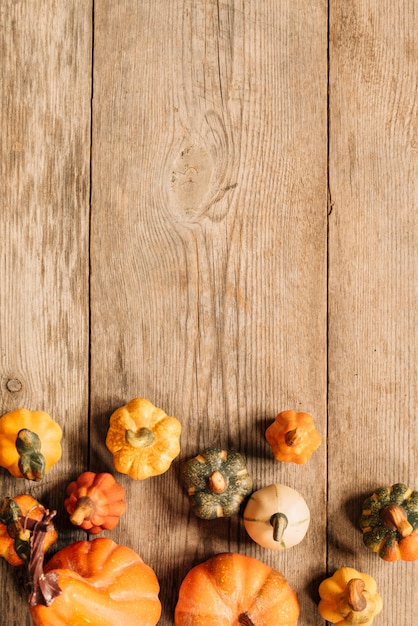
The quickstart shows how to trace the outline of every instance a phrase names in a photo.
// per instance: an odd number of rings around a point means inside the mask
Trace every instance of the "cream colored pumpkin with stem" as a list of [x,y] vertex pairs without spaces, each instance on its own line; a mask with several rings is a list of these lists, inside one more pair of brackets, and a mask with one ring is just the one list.
[[245,529],[250,537],[262,547],[273,550],[283,550],[299,544],[305,536],[310,522],[310,512],[306,502],[300,493],[294,489],[282,484],[272,484],[254,492],[249,499],[243,515]]

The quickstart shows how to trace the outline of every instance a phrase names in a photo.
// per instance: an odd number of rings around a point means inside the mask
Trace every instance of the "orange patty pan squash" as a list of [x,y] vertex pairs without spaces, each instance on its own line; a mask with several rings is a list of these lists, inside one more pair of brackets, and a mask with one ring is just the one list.
[[72,523],[91,534],[97,534],[105,530],[113,529],[118,524],[120,516],[126,511],[125,490],[109,472],[96,473],[87,471],[80,474],[77,479],[68,485],[64,505]]
[[106,440],[106,446],[113,455],[114,465],[117,471],[128,475],[135,480],[139,480],[162,474],[168,470],[172,462],[178,455],[180,451],[180,442],[181,424],[175,417],[169,416],[161,409],[153,405],[149,400],[142,398],[135,398],[125,405],[119,408],[111,415]]
[[109,538],[102,537],[87,541],[78,541],[64,548],[55,554],[41,572],[37,571],[35,561],[32,568],[33,589],[29,599],[29,606],[34,626],[155,626],[161,617],[161,604],[158,597],[159,585],[155,572],[132,549],[116,543]]
[[215,556],[191,569],[185,577],[180,587],[178,600],[175,610],[175,626],[247,626],[297,626],[300,609],[297,596],[283,575],[278,571],[254,558],[234,553],[223,553]]
[[0,500],[0,555],[8,561],[12,566],[19,566],[29,561],[31,548],[31,538],[36,529],[42,531],[41,538],[40,552],[44,553],[57,541],[58,534],[52,522],[55,512],[50,513],[44,506],[31,496],[26,494],[13,497],[5,497]]
[[31,411],[24,408],[20,408],[5,414],[0,419],[0,466],[5,468],[14,476],[39,482],[55,463],[61,458],[62,452],[60,443],[62,438],[62,428],[45,411]]
[[272,449],[275,459],[284,462],[293,462],[297,464],[305,464],[322,442],[321,437],[315,426],[313,418],[309,413],[288,410],[278,414],[275,420],[266,430],[265,435],[267,441]]

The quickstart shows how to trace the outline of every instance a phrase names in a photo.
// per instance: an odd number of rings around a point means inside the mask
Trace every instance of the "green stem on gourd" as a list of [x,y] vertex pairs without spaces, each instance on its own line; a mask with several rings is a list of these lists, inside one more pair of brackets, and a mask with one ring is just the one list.
[[270,519],[270,523],[273,527],[273,539],[277,542],[281,541],[285,530],[288,524],[288,519],[285,514],[278,512],[273,514]]
[[128,444],[135,448],[141,448],[150,446],[154,442],[155,436],[152,430],[145,427],[141,427],[138,431],[134,431],[128,428],[125,433],[125,439]]
[[24,428],[18,432],[15,444],[19,456],[18,467],[24,478],[35,481],[40,481],[44,477],[46,464],[45,459],[41,452],[41,441],[38,435],[28,429]]

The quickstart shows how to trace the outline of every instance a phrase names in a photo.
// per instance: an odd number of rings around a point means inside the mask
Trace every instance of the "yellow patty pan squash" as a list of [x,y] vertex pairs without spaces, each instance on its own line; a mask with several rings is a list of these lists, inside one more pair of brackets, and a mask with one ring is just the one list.
[[318,607],[320,615],[329,622],[342,626],[357,625],[370,626],[374,618],[382,609],[382,601],[380,596],[377,592],[377,587],[375,579],[369,575],[358,571],[350,567],[342,567],[335,572],[332,577],[323,580],[319,586],[320,601]]
[[119,408],[111,415],[106,440],[106,446],[112,454],[115,468],[118,472],[126,474],[136,480],[140,480],[161,474],[168,470],[172,462],[178,455],[180,451],[180,444],[181,424],[175,417],[169,416],[161,409],[153,405],[149,400],[142,398],[135,398],[125,405]]
[[35,481],[40,481],[55,463],[61,458],[62,452],[60,443],[62,438],[62,428],[45,411],[31,411],[25,408],[20,408],[5,414],[0,418],[0,466],[6,468],[13,476]]

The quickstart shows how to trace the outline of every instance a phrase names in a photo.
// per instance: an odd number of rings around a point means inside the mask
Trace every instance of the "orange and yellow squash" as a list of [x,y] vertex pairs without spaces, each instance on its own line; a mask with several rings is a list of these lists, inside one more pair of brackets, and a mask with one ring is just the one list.
[[55,512],[51,513],[33,497],[27,494],[13,497],[5,497],[0,500],[0,556],[4,558],[13,566],[18,566],[28,562],[30,557],[31,539],[35,530],[42,531],[42,543],[40,547],[42,553],[46,552],[57,540],[58,534],[52,522]]
[[252,557],[233,553],[223,553],[215,556],[191,569],[186,575],[180,586],[174,621],[175,626],[255,626],[297,626],[300,609],[297,596],[285,578],[280,572]]
[[105,530],[113,529],[118,524],[120,516],[126,511],[125,490],[109,472],[96,473],[87,471],[79,475],[77,479],[68,485],[64,505],[72,523],[91,534],[97,534]]
[[375,616],[382,611],[382,599],[378,593],[375,579],[369,575],[358,571],[350,567],[344,567],[339,569],[329,578],[322,581],[319,587],[320,600],[318,607],[320,615],[329,622],[342,626],[358,625],[367,626],[371,625]]
[[114,465],[117,471],[128,475],[135,480],[139,480],[164,473],[168,470],[172,462],[178,455],[180,451],[180,444],[181,424],[175,417],[169,416],[161,409],[154,406],[149,400],[142,398],[135,398],[125,405],[119,408],[111,415],[106,440],[106,446],[113,455]]
[[363,542],[371,550],[375,552],[385,561],[395,561],[399,560],[414,561],[418,559],[418,491],[414,491],[402,483],[397,483],[391,486],[379,488],[368,498],[363,502],[360,520],[360,526],[363,533]]
[[154,570],[144,562],[136,552],[125,546],[116,543],[109,538],[102,537],[73,543],[56,553],[41,571],[37,570],[35,564],[32,570],[33,589],[29,599],[29,605],[33,626],[113,626],[117,625],[130,626],[154,626],[158,623],[161,613],[161,604],[159,598],[159,584]]
[[24,408],[20,408],[5,414],[0,419],[0,466],[6,468],[13,476],[35,481],[40,481],[55,463],[61,458],[62,452],[60,443],[62,438],[62,428],[45,411],[31,411]]
[[266,430],[265,435],[267,441],[271,447],[275,459],[284,462],[293,462],[299,464],[305,464],[309,459],[313,453],[320,445],[322,440],[320,435],[315,426],[313,417],[308,413],[289,410],[278,413],[275,420]]

